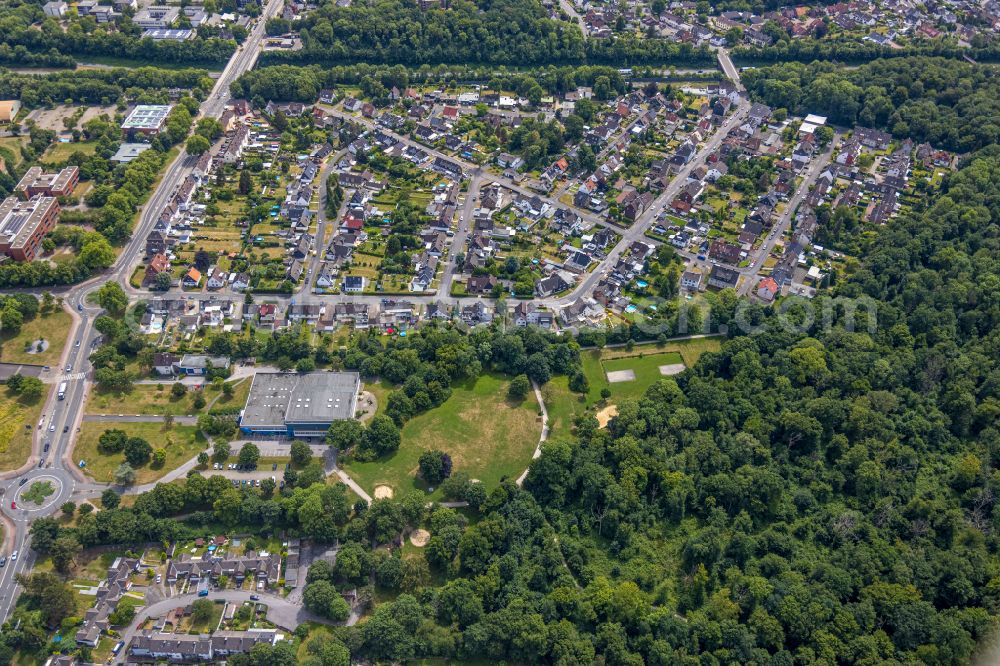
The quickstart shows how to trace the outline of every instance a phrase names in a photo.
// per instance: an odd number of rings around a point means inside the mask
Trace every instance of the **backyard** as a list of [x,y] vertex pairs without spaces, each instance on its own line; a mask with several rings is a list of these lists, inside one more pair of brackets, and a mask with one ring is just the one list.
[[511,404],[506,397],[509,380],[495,375],[483,375],[475,381],[455,385],[450,398],[442,405],[410,420],[403,426],[400,449],[390,457],[367,463],[353,461],[345,464],[345,471],[371,494],[377,485],[389,485],[397,496],[414,490],[427,491],[426,485],[416,478],[420,454],[425,450],[440,449],[452,457],[455,471],[461,471],[483,482],[489,490],[497,486],[502,477],[516,478],[530,462],[540,434],[538,406],[532,395],[519,404]]
[[152,468],[149,463],[136,469],[136,484],[153,482],[206,449],[207,442],[194,425],[173,425],[168,428],[163,422],[102,422],[84,421],[73,454],[73,461],[78,464],[81,459],[86,461],[85,472],[99,482],[112,482],[116,468],[125,460],[121,453],[107,455],[98,450],[99,439],[104,430],[115,429],[123,430],[130,438],[136,436],[145,439],[154,450],[163,447],[166,452],[166,462],[162,467]]

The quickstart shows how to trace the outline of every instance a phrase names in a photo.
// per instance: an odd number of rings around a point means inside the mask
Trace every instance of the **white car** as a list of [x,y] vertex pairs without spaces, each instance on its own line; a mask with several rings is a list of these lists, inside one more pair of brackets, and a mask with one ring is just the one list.
[[11,561],[16,561],[18,554],[19,551],[15,550],[10,557]]

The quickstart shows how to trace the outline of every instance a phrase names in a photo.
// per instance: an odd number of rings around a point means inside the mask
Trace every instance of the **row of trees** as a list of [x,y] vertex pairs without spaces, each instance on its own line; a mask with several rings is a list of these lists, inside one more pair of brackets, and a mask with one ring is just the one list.
[[560,94],[574,90],[580,86],[595,86],[599,78],[606,77],[609,89],[621,93],[629,88],[624,76],[613,67],[591,65],[576,67],[551,65],[533,70],[530,74],[493,67],[469,65],[425,65],[411,68],[400,65],[355,64],[326,67],[315,65],[276,65],[247,71],[231,85],[233,96],[251,99],[315,102],[321,89],[342,86],[358,85],[370,89],[375,84],[388,91],[395,87],[401,91],[411,85],[434,83],[453,85],[459,82],[479,82],[485,84],[492,90],[515,90],[527,95],[534,85],[552,94]]
[[994,62],[1000,54],[996,45],[984,44],[976,48],[963,47],[954,42],[936,40],[910,44],[900,47],[884,46],[854,38],[845,37],[836,39],[814,39],[810,38],[785,40],[767,47],[738,47],[732,51],[732,58],[740,64],[761,64],[781,62],[798,62],[807,63],[816,61],[835,62],[850,64],[861,64],[884,58],[897,59],[901,58],[910,59],[917,56],[930,56],[961,60],[967,57],[977,61]]
[[33,108],[44,105],[59,104],[69,100],[76,104],[109,105],[122,100],[127,90],[130,95],[146,95],[152,92],[163,92],[162,102],[166,103],[168,89],[175,88],[211,90],[213,83],[204,69],[163,69],[155,67],[92,69],[35,74],[19,73],[7,70],[0,70],[0,97],[7,99],[19,99],[26,108]]

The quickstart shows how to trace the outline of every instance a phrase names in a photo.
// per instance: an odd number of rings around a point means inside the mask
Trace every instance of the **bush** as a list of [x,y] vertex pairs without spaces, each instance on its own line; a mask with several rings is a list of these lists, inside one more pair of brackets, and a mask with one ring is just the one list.
[[508,398],[517,401],[524,400],[531,388],[531,383],[527,376],[522,374],[517,376],[512,380],[508,389]]

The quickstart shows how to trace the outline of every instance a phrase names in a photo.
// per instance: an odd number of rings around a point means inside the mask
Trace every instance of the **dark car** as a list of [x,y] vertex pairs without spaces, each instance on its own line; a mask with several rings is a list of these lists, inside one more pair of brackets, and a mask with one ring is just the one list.
[[68,433],[69,429],[69,426],[67,425],[65,425],[63,429],[63,434]]
[[276,471],[277,467],[277,463],[273,463],[272,466],[272,471]]
[[249,598],[253,601],[258,601],[260,600],[260,596],[256,594],[251,594]]
[[26,478],[21,478],[18,485],[21,486],[23,486],[29,480]]
[[44,447],[43,451],[47,453],[48,452],[50,448],[50,444],[48,443],[47,442],[44,446]]

